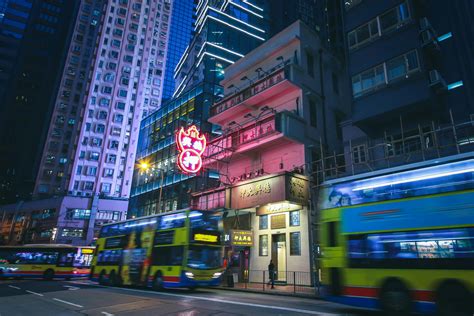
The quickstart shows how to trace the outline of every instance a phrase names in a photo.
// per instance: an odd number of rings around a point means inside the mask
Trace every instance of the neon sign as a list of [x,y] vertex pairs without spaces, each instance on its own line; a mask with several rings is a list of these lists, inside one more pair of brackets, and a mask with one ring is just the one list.
[[200,171],[202,167],[202,155],[206,147],[207,143],[205,136],[200,133],[195,125],[192,125],[185,131],[183,126],[176,134],[176,140],[177,146],[179,153],[177,161],[178,166],[183,172],[188,173],[196,173]]

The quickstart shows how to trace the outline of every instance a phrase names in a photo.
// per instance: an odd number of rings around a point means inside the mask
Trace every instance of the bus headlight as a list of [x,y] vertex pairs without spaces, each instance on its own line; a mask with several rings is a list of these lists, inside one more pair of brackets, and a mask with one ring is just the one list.
[[192,279],[194,278],[194,274],[191,272],[185,272],[186,277]]
[[213,274],[213,278],[218,278],[223,274],[221,272],[217,272]]

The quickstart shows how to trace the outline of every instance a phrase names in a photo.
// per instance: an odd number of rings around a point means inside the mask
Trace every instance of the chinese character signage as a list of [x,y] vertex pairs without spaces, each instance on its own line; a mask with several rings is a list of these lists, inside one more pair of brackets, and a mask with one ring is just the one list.
[[231,245],[236,246],[253,246],[253,232],[249,230],[231,230]]
[[176,141],[179,154],[177,161],[178,166],[183,172],[188,173],[195,173],[199,172],[202,167],[202,155],[206,147],[206,140],[205,136],[200,133],[194,124],[185,131],[183,126],[176,134]]

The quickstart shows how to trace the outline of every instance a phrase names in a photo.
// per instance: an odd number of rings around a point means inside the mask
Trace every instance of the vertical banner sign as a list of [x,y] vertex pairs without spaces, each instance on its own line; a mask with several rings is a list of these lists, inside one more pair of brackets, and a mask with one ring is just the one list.
[[201,170],[202,166],[202,155],[206,147],[207,142],[205,136],[198,131],[196,126],[192,125],[185,131],[183,126],[176,134],[176,142],[179,153],[177,161],[178,166],[183,172],[192,174],[197,173]]

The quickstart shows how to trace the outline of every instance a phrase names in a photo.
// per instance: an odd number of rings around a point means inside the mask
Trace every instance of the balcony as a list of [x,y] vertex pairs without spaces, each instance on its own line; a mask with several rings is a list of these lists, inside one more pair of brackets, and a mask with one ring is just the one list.
[[263,101],[293,92],[300,89],[293,81],[292,63],[278,68],[264,77],[255,82],[251,82],[249,86],[242,90],[231,94],[212,106],[210,110],[210,117],[208,121],[214,124],[222,125],[226,122],[247,112],[253,111],[263,104]]
[[210,168],[214,162],[230,160],[233,153],[248,153],[252,151],[261,151],[270,146],[282,146],[292,142],[303,143],[304,140],[305,126],[304,120],[291,112],[287,111],[283,111],[261,119],[252,124],[241,128],[226,135],[221,136],[213,140],[209,143],[205,153],[203,164]]

